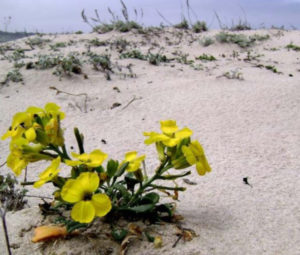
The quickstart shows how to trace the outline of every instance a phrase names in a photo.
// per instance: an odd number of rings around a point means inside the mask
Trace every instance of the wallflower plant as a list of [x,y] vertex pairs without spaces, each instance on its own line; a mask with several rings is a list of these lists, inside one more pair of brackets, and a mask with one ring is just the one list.
[[[174,180],[190,175],[191,171],[182,171],[194,164],[199,175],[204,175],[211,170],[203,149],[198,141],[191,141],[192,131],[186,127],[179,129],[175,120],[160,121],[162,133],[150,132],[144,132],[146,146],[154,143],[158,154],[159,164],[151,177],[142,166],[146,160],[146,155],[140,155],[135,151],[126,152],[123,160],[108,159],[108,155],[99,149],[89,152],[85,152],[84,145],[84,138],[77,128],[73,128],[78,146],[78,153],[71,152],[71,157],[66,149],[61,122],[66,116],[55,103],[47,103],[44,108],[28,107],[26,111],[17,113],[13,117],[11,125],[8,130],[2,137],[2,139],[10,138],[10,153],[7,158],[7,166],[18,176],[28,164],[39,161],[47,161],[47,167],[39,173],[37,180],[23,184],[32,185],[36,188],[50,184],[54,185],[55,189],[51,206],[57,210],[70,211],[69,216],[63,220],[69,232],[77,228],[86,227],[97,217],[104,217],[112,223],[121,217],[131,220],[144,219],[148,220],[152,223],[164,220],[171,220],[174,214],[174,203],[160,202],[159,191],[169,195],[173,190],[176,194],[180,191],[185,191],[185,187],[178,186]],[[64,164],[70,167],[70,172],[68,176],[60,175],[60,164]]]

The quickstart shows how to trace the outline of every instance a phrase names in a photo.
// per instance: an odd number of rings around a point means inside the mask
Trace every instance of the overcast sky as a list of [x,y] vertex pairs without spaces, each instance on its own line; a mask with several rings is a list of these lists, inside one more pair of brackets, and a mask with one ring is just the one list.
[[[119,0],[12,0],[0,0],[0,30],[15,31],[52,32],[70,32],[80,30],[87,32],[91,31],[90,27],[84,23],[81,18],[81,12],[83,8],[88,16],[94,17],[94,9],[98,9],[101,19],[105,22],[109,22],[110,16],[107,10],[108,6],[114,12],[120,16],[121,5]],[[300,29],[300,0],[189,0],[190,4],[194,12],[191,15],[192,20],[204,20],[211,29],[219,27],[214,13],[216,12],[224,24],[229,26],[233,23],[238,23],[239,19],[243,21],[247,20],[253,28],[276,26],[284,26],[289,29],[293,27]],[[180,22],[182,13],[187,17],[185,0],[124,0],[128,8],[131,19],[135,19],[133,9],[143,10],[143,18],[140,14],[136,21],[145,25],[158,25],[164,20],[158,15],[157,10],[169,21],[174,24]],[[11,17],[11,21],[7,22],[9,17]]]

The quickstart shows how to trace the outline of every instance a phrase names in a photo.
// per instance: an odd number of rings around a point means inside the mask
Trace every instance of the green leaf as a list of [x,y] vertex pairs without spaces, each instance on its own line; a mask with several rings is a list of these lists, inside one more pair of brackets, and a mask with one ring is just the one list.
[[99,166],[99,167],[94,168],[97,173],[101,173],[105,172],[105,168],[104,170],[103,166]]
[[171,217],[173,216],[173,206],[170,204],[161,204],[156,207],[156,211],[162,213],[166,212],[170,218]]
[[66,181],[65,178],[58,176],[56,176],[52,181],[52,182],[55,187],[62,188],[64,185]]
[[143,213],[152,211],[155,206],[154,204],[143,204],[145,205],[141,205],[133,207],[128,208],[128,210],[132,211],[136,213]]
[[146,237],[149,242],[154,242],[155,238],[149,234],[149,233],[145,231],[144,233]]
[[118,171],[115,176],[116,177],[120,177],[124,172],[129,164],[129,162],[125,162],[125,163],[121,165]]
[[113,177],[116,173],[118,169],[119,163],[116,159],[116,161],[112,159],[110,159],[107,164],[107,174],[109,177]]
[[126,173],[125,180],[125,181],[127,185],[127,189],[133,192],[134,190],[135,185],[139,183],[140,181],[135,178],[133,173],[128,173],[127,175]]
[[111,233],[113,238],[117,241],[120,242],[122,242],[124,238],[125,238],[128,233],[128,231],[124,229],[113,229]]
[[71,172],[71,177],[74,179],[78,177],[80,172],[79,171],[78,167],[72,167]]
[[75,222],[71,222],[73,223],[68,223],[66,226],[68,234],[69,233],[70,233],[77,229],[82,228],[87,228],[88,226],[88,224]]
[[157,193],[153,192],[147,194],[141,199],[141,203],[143,204],[147,204],[152,203],[150,204],[155,204],[159,202],[160,197]]
[[123,185],[119,184],[116,184],[110,188],[120,191],[123,197],[126,198],[130,197],[130,193],[128,191]]

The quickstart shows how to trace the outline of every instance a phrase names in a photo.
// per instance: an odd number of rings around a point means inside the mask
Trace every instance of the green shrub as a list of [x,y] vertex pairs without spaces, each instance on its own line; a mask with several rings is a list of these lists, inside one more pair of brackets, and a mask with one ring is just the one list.
[[254,41],[255,40],[250,40],[246,35],[240,34],[233,34],[225,32],[222,31],[216,35],[216,39],[221,43],[232,43],[236,44],[242,48],[245,48],[253,45]]
[[37,36],[35,37],[30,38],[24,42],[31,47],[33,50],[34,48],[34,46],[43,47],[44,44],[50,42],[50,40],[48,39],[44,39],[40,36]]
[[110,56],[108,55],[100,55],[93,53],[90,52],[88,55],[90,59],[89,58],[89,62],[94,66],[92,67],[96,70],[106,71],[105,70],[113,71],[112,70]]
[[203,54],[198,57],[196,57],[197,60],[208,61],[214,61],[217,59],[212,55],[208,55],[204,53],[205,54]]
[[246,48],[254,45],[256,41],[261,41],[269,39],[271,37],[268,35],[258,35],[256,34],[252,36],[247,37],[246,35],[242,34],[234,34],[222,31],[216,35],[217,42],[218,41],[222,43],[231,43],[236,44],[242,48]]
[[150,53],[147,55],[148,61],[149,63],[153,65],[158,65],[162,62],[167,62],[169,61],[165,55],[158,54],[154,54]]
[[178,24],[174,25],[175,28],[180,29],[189,29],[189,25],[187,20],[185,18]]
[[285,47],[288,49],[290,49],[296,51],[300,51],[300,46],[295,45],[292,43],[289,44]]
[[206,23],[207,22],[201,21],[197,21],[196,23],[192,25],[192,28],[193,32],[198,33],[206,31],[208,31],[208,29]]
[[10,81],[14,82],[16,83],[21,82],[23,81],[23,77],[19,70],[20,69],[13,69],[13,70],[7,73],[6,78],[4,83],[6,83]]
[[139,50],[131,50],[133,51],[126,52],[121,54],[120,57],[121,59],[130,58],[143,60],[147,60],[147,55],[142,54]]
[[235,25],[231,25],[233,26],[229,29],[232,31],[240,31],[251,30],[251,26],[250,25],[247,21],[243,21],[239,20],[239,23]]
[[70,73],[81,74],[82,72],[81,66],[81,62],[79,59],[75,54],[71,53],[69,55],[60,59],[59,60],[56,66],[56,68],[53,74],[58,76],[61,77],[64,75],[66,75],[70,76],[72,74]]
[[123,33],[128,32],[134,29],[142,29],[142,26],[141,26],[137,23],[134,21],[123,21],[119,20],[110,24],[101,24],[99,25],[94,27],[93,30],[95,32],[101,33],[105,33],[115,30]]
[[93,26],[93,30],[94,32],[103,33],[107,33],[113,30],[114,29],[114,25],[112,24],[102,24],[98,25],[94,27]]
[[91,40],[90,39],[89,44],[92,44],[90,45],[98,47],[101,46],[107,46],[109,43],[106,41],[101,41],[97,38],[95,38]]
[[59,47],[60,48],[66,47],[66,44],[63,42],[58,42],[52,45],[50,45],[48,46],[52,49],[51,50],[57,51]]
[[62,58],[62,56],[43,55],[42,55],[39,55],[37,61],[33,63],[31,62],[27,63],[26,69],[29,69],[34,68],[39,70],[43,70],[52,68],[58,65]]
[[209,37],[205,37],[200,43],[205,47],[206,47],[214,43],[214,40],[213,39]]

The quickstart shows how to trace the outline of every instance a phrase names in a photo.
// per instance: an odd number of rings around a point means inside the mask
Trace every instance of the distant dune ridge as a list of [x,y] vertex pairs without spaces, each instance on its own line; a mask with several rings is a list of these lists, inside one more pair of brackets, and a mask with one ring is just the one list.
[[11,41],[25,37],[31,36],[35,34],[33,33],[21,32],[17,32],[11,33],[13,32],[8,32],[0,31],[0,43]]

